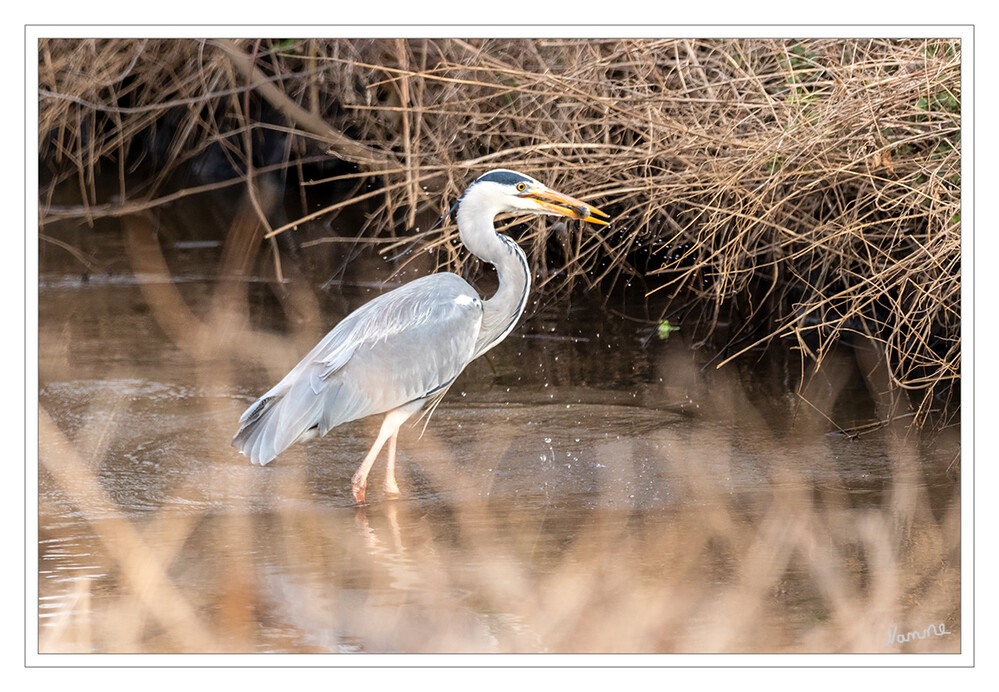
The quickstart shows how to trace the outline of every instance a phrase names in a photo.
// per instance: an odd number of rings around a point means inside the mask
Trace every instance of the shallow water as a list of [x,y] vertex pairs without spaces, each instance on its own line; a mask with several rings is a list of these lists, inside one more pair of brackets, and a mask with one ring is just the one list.
[[[86,276],[52,260],[39,282],[39,651],[440,652],[871,652],[960,651],[960,509],[957,429],[926,440],[892,427],[854,438],[837,433],[795,395],[793,368],[771,356],[716,370],[703,350],[692,350],[681,334],[667,341],[649,340],[649,327],[622,320],[585,300],[537,306],[506,342],[468,368],[429,421],[402,430],[398,469],[401,497],[381,493],[382,464],[369,478],[368,505],[357,508],[350,493],[350,477],[373,439],[378,419],[346,423],[325,438],[293,447],[265,468],[253,466],[229,446],[241,411],[275,382],[337,318],[377,293],[379,282],[366,278],[316,291],[324,324],[286,324],[264,281],[250,284],[251,311],[258,334],[292,333],[282,341],[261,343],[259,363],[235,354],[223,328],[213,349],[193,354],[168,336],[138,281],[126,271]],[[871,421],[876,410],[851,352],[843,349],[809,390],[843,428]],[[212,278],[217,246],[181,244],[167,248],[180,296],[202,318],[217,286]],[[904,632],[943,622],[948,633],[900,645],[885,643],[893,626]]]

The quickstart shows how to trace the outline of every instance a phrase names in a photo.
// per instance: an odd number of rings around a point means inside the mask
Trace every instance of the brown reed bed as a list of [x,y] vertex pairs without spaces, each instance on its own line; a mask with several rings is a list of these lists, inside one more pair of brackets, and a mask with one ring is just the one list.
[[[463,40],[41,40],[39,47],[39,148],[43,169],[41,228],[60,218],[92,219],[154,209],[180,196],[210,191],[276,172],[299,187],[302,200],[320,179],[343,187],[344,195],[318,211],[305,203],[283,223],[268,223],[269,235],[285,242],[347,205],[365,204],[364,236],[401,239],[382,248],[397,253],[420,225],[443,211],[474,175],[493,167],[514,167],[608,209],[616,219],[603,236],[575,226],[531,237],[531,258],[546,265],[540,289],[564,293],[580,288],[609,297],[619,288],[646,296],[653,312],[723,349],[719,363],[774,344],[801,350],[803,372],[819,366],[833,344],[856,341],[874,345],[895,403],[886,417],[915,412],[914,422],[955,420],[960,379],[961,199],[961,42],[944,38],[934,40],[821,39]],[[462,266],[453,225],[418,238],[444,265]],[[211,178],[206,161],[225,161],[239,173]],[[350,165],[330,167],[327,151]],[[322,243],[306,250],[330,252]]]

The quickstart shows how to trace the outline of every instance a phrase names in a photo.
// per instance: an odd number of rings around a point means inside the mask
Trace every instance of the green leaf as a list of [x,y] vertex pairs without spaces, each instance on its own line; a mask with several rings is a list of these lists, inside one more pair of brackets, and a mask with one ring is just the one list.
[[679,327],[671,325],[668,319],[663,319],[658,325],[658,337],[662,340],[668,339],[671,333],[675,331],[680,331]]

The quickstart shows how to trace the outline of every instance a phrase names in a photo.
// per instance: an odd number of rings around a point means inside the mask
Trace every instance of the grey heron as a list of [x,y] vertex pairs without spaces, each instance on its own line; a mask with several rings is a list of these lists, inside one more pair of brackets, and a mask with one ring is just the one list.
[[232,443],[255,464],[265,465],[295,442],[324,434],[341,424],[375,414],[386,413],[377,438],[352,479],[352,493],[357,504],[364,504],[368,473],[384,445],[388,441],[385,493],[399,493],[395,478],[396,443],[400,426],[424,406],[435,406],[467,365],[502,341],[513,330],[527,304],[532,275],[526,256],[514,240],[495,231],[494,218],[501,213],[559,215],[606,226],[608,215],[586,203],[553,190],[527,175],[499,168],[474,179],[457,202],[456,218],[461,242],[476,257],[495,266],[500,284],[493,297],[483,300],[467,282],[454,273],[438,273],[420,278],[375,298],[345,317],[276,385],[245,410]]

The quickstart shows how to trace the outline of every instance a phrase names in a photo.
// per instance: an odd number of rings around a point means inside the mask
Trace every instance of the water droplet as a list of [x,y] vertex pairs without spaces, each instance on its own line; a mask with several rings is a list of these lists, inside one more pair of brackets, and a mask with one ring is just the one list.
[[553,440],[549,437],[547,437],[543,440],[546,444],[550,444],[552,441]]

